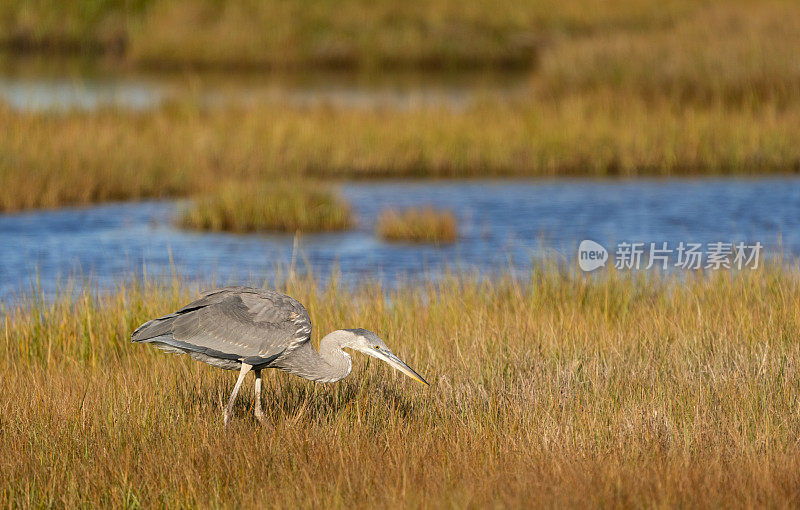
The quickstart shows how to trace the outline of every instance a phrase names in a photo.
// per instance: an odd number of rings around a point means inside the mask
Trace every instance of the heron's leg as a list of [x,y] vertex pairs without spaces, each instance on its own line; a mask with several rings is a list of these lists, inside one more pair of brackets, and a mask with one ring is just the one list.
[[262,408],[261,397],[262,382],[261,375],[261,370],[255,370],[255,405],[254,414],[256,418],[259,422],[264,422],[264,413]]
[[235,400],[238,393],[245,377],[252,367],[252,366],[242,362],[239,376],[224,412],[223,416],[224,426],[227,427],[232,411]]

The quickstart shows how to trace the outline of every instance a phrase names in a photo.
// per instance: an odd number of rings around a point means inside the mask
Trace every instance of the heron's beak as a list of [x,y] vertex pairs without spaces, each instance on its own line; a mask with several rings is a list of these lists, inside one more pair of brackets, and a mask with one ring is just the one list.
[[429,387],[427,381],[404,362],[392,353],[385,350],[381,351],[372,351],[373,356],[384,361],[391,366],[401,372],[413,379]]

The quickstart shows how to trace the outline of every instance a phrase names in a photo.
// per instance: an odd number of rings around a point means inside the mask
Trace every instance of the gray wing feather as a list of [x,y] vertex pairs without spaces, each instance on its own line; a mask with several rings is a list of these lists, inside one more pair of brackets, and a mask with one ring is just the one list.
[[278,292],[241,287],[227,287],[206,292],[201,298],[187,305],[174,313],[149,321],[138,328],[132,335],[132,342],[159,342],[186,350],[203,353],[215,357],[243,361],[249,364],[258,365],[268,363],[287,350],[292,350],[310,339],[311,323],[307,311],[297,300]]

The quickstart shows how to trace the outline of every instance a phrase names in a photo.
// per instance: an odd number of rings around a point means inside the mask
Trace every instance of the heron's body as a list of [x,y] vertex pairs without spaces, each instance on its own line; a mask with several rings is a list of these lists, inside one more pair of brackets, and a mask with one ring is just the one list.
[[249,370],[254,370],[256,375],[256,415],[261,417],[260,394],[260,371],[266,368],[276,368],[313,381],[322,382],[336,382],[347,376],[352,368],[351,356],[342,349],[349,348],[361,351],[383,360],[412,377],[426,384],[422,378],[396,357],[374,333],[363,329],[347,329],[334,331],[321,339],[319,352],[314,349],[310,340],[312,328],[308,313],[301,303],[286,295],[274,291],[244,287],[227,287],[206,292],[197,300],[172,313],[147,322],[133,332],[132,341],[152,344],[165,351],[178,354],[187,354],[195,359],[223,369],[240,370],[240,376],[225,413],[226,424],[234,400],[244,377]]

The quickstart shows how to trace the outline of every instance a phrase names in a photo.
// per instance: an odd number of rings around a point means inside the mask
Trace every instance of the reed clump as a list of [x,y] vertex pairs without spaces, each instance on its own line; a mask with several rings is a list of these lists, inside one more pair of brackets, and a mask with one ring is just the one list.
[[386,210],[381,213],[376,227],[378,235],[385,240],[394,241],[403,241],[421,243],[452,243],[456,241],[458,236],[457,229],[457,221],[455,215],[450,211],[438,210],[432,207],[412,208],[399,211],[392,209]]
[[353,222],[350,207],[329,187],[313,181],[274,181],[256,183],[240,182],[224,184],[210,196],[196,199],[179,217],[179,225],[185,228],[214,231],[247,232],[311,232],[341,230],[349,228]]
[[430,285],[408,285],[388,292],[370,284],[353,290],[297,277],[278,286],[307,305],[315,328],[313,342],[334,328],[362,326],[374,331],[432,383],[428,389],[380,365],[353,354],[354,373],[339,384],[322,386],[271,370],[265,377],[264,404],[274,431],[253,420],[252,378],[245,381],[230,429],[223,433],[221,409],[236,379],[235,374],[129,342],[131,331],[145,320],[171,312],[195,297],[201,286],[186,282],[139,282],[106,294],[80,293],[4,304],[0,324],[0,506],[263,506],[265,500],[278,507],[525,507],[532,501],[548,506],[601,506],[682,507],[791,506],[800,487],[800,416],[797,411],[800,388],[800,277],[794,269],[773,268],[703,276],[639,277],[610,272],[590,278],[564,270],[536,269],[525,279],[506,277],[481,281],[457,273]]

